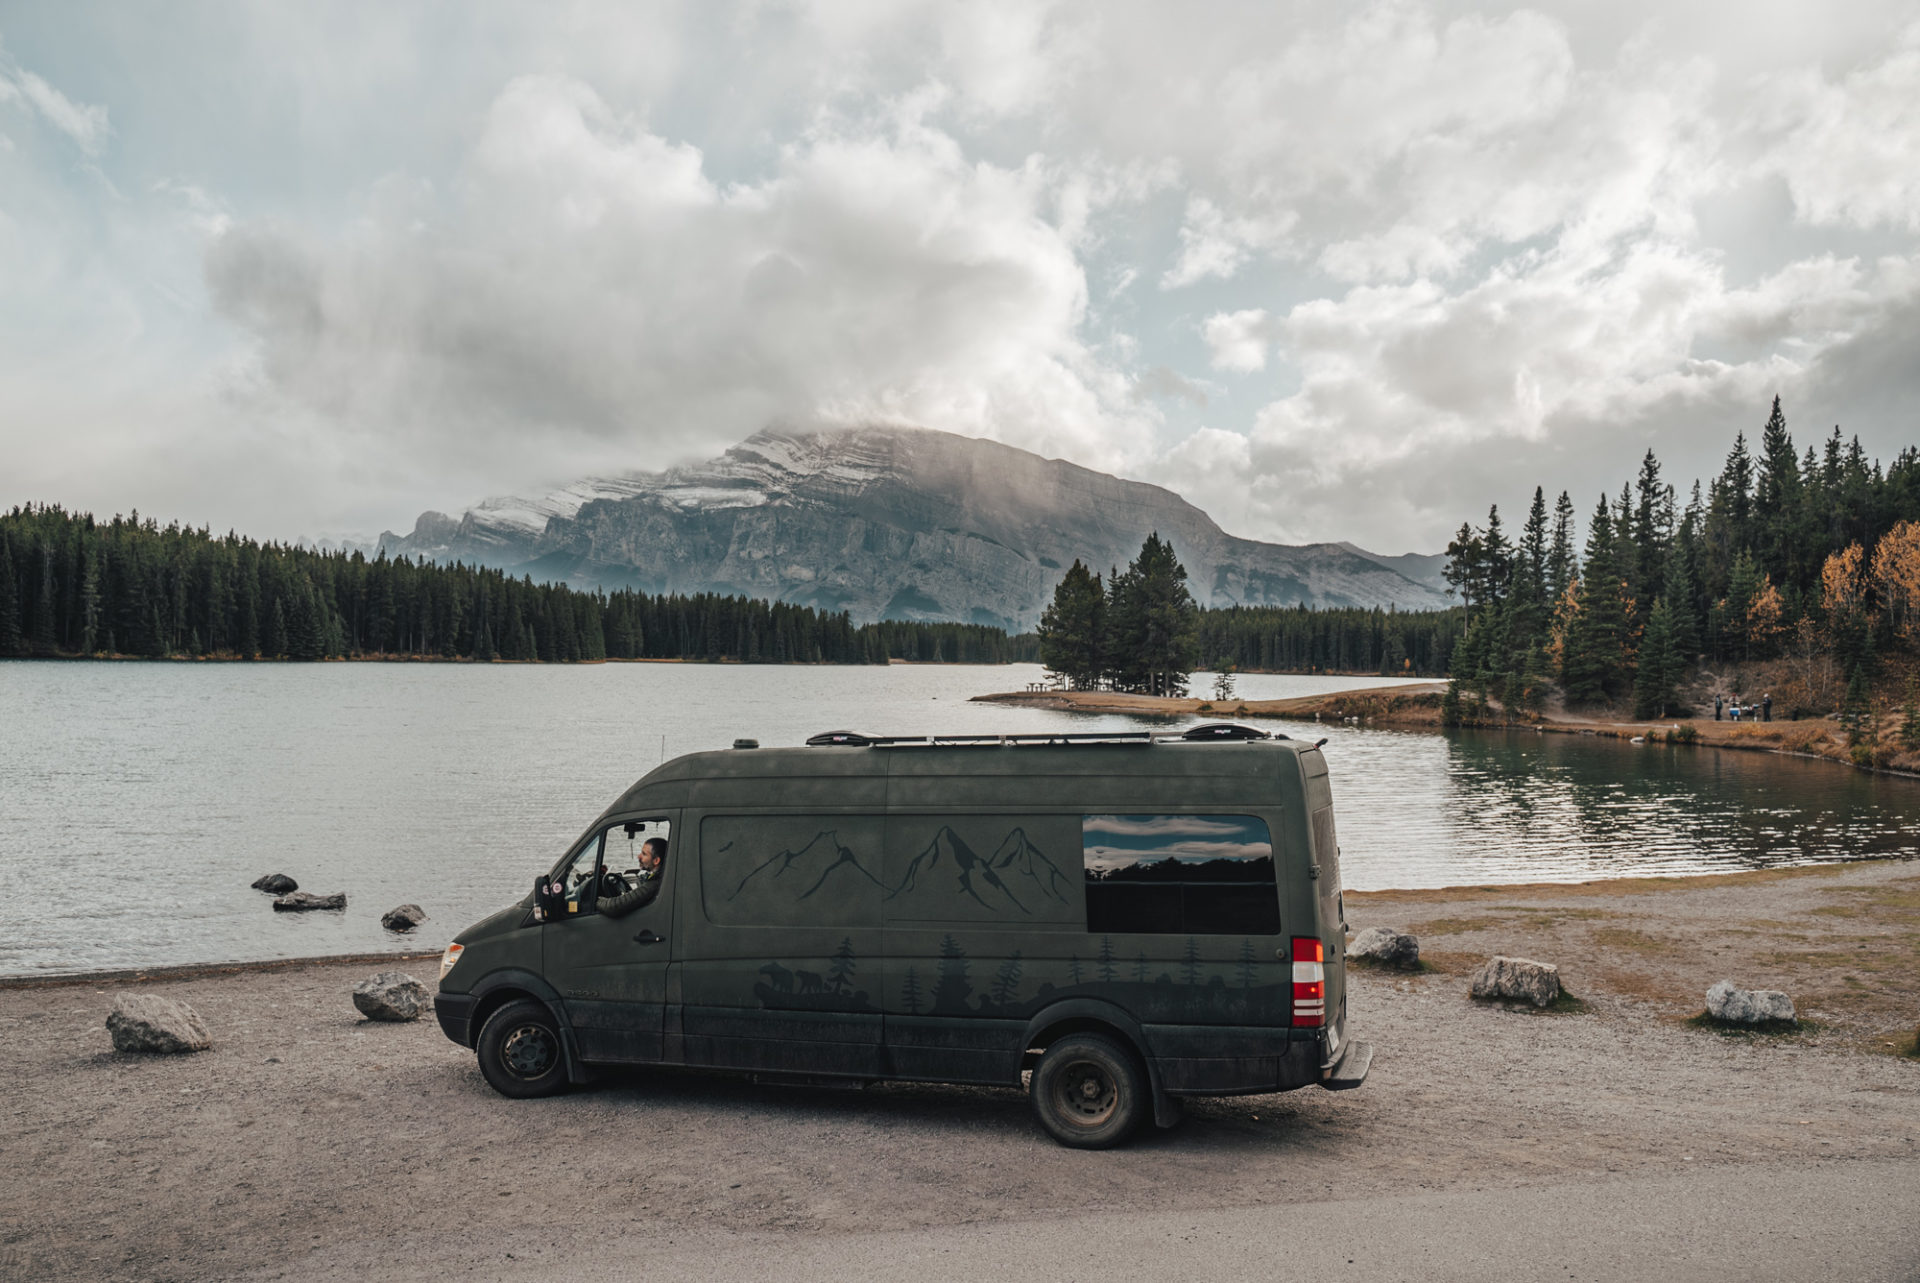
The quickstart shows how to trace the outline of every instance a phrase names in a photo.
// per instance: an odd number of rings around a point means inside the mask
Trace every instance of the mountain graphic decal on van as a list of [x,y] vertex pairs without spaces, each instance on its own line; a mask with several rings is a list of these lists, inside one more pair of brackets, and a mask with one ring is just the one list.
[[821,831],[800,850],[784,849],[767,859],[747,874],[729,896],[729,900],[736,899],[753,882],[764,877],[767,884],[791,877],[791,881],[783,885],[805,885],[806,889],[798,893],[797,899],[803,900],[812,896],[838,871],[845,871],[842,877],[857,876],[884,890],[884,884],[863,866],[853,851],[840,843],[835,831]]
[[949,826],[942,826],[927,847],[910,862],[898,885],[886,891],[888,900],[920,888],[957,891],[990,910],[1006,903],[1029,915],[1027,903],[1050,899],[1061,904],[1068,903],[1066,890],[1074,886],[1030,840],[1022,828],[1015,827],[1002,841],[991,858],[982,858]]

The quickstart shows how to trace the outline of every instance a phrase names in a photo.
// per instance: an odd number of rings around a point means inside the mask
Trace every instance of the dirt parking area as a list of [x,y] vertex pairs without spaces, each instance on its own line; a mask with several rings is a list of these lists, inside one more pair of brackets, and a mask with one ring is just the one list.
[[[1413,928],[1441,969],[1416,975],[1355,972],[1350,1003],[1356,1032],[1379,1049],[1364,1088],[1197,1102],[1182,1125],[1106,1154],[1066,1151],[1044,1137],[1017,1092],[917,1086],[835,1091],[760,1086],[726,1076],[634,1071],[551,1101],[508,1102],[484,1086],[470,1053],[447,1042],[433,1025],[363,1022],[348,997],[366,962],[159,979],[0,987],[0,1025],[13,1061],[0,1180],[0,1277],[11,1279],[198,1279],[318,1275],[350,1262],[470,1259],[556,1262],[603,1236],[665,1231],[767,1233],[804,1245],[842,1234],[1120,1215],[1134,1209],[1229,1209],[1440,1191],[1527,1190],[1626,1172],[1658,1177],[1796,1164],[1891,1163],[1920,1181],[1920,1060],[1898,1054],[1920,1024],[1919,867],[1890,864],[1662,883],[1350,895],[1352,921]],[[117,991],[156,990],[191,1003],[213,1028],[215,1049],[183,1058],[113,1053],[103,1022]],[[1466,965],[1497,949],[1560,963],[1582,1006],[1550,1014],[1475,1005],[1465,997]],[[1792,992],[1814,1026],[1784,1035],[1728,1036],[1684,1023],[1720,975]]]

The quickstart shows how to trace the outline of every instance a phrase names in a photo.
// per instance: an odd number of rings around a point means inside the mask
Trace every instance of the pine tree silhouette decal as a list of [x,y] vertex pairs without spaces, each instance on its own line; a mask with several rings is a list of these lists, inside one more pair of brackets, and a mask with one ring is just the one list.
[[1117,973],[1114,964],[1114,956],[1110,936],[1103,936],[1100,949],[1098,974],[1102,982],[1111,982],[1116,979]]
[[902,991],[902,1001],[909,1014],[918,1014],[923,1000],[923,994],[914,968],[909,967],[905,974]]
[[828,981],[836,993],[845,994],[851,987],[851,981],[856,969],[856,956],[851,943],[850,937],[846,937],[834,955],[828,970]]
[[1200,985],[1200,971],[1198,957],[1197,939],[1189,935],[1186,946],[1183,965],[1183,980],[1187,985]]
[[1017,993],[1022,970],[1021,953],[1016,949],[998,970],[988,996],[994,1007],[1010,1006]]
[[1134,972],[1135,982],[1146,983],[1149,978],[1149,965],[1146,953],[1142,952],[1137,956]]
[[942,937],[937,977],[932,996],[932,1009],[937,1012],[963,1013],[967,1011],[967,999],[971,992],[966,954],[951,934]]
[[1245,989],[1252,989],[1256,977],[1256,967],[1254,947],[1249,939],[1243,938],[1238,961],[1238,975],[1241,987]]
[[1083,978],[1082,964],[1076,955],[1071,955],[1068,966],[1071,983],[1077,985],[1081,983]]

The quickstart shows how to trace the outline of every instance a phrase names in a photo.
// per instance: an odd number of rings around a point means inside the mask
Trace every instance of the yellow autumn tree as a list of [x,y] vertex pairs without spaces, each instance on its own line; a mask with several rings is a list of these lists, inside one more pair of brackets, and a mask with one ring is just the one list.
[[1772,645],[1775,637],[1781,632],[1781,621],[1785,610],[1783,598],[1768,576],[1764,577],[1760,591],[1752,600],[1747,611],[1747,634],[1750,644],[1764,651]]
[[1911,646],[1920,641],[1920,522],[1902,521],[1894,526],[1879,542],[1873,554],[1871,570],[1872,578],[1890,622],[1901,637]]
[[1822,605],[1829,616],[1847,613],[1860,608],[1864,603],[1866,588],[1865,574],[1866,558],[1861,546],[1857,541],[1843,551],[1828,555],[1822,569]]

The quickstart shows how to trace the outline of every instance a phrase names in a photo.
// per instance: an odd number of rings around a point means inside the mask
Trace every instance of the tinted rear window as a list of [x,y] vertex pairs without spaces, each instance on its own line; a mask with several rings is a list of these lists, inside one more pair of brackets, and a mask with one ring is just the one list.
[[1095,933],[1210,934],[1260,935],[1280,932],[1272,841],[1265,820],[1251,816],[1100,814],[1083,818],[1083,852],[1088,930]]

